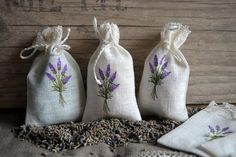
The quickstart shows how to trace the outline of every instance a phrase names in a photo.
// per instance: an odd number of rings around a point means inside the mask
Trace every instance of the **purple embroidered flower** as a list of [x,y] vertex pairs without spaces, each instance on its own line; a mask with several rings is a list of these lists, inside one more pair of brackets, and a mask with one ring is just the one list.
[[49,62],[49,67],[51,71],[55,74],[57,73],[57,72],[54,66],[50,63]]
[[120,84],[112,84],[112,88],[111,91],[113,92]]
[[110,64],[107,65],[106,73],[106,77],[109,77],[110,75]]
[[224,132],[230,129],[228,128],[230,127],[226,127],[221,130],[224,131]]
[[163,71],[163,75],[162,73],[161,78],[162,80],[166,78],[171,72],[167,71]]
[[116,76],[116,72],[114,72],[110,78],[110,82],[113,82],[115,80]]
[[103,79],[104,81],[105,77],[104,74],[102,70],[102,69],[99,68],[99,75],[102,81]]
[[168,64],[167,60],[162,66],[162,70],[166,69],[166,68]]
[[153,66],[152,63],[149,63],[149,68],[150,66],[151,73],[154,73],[155,71]]
[[47,77],[52,81],[55,81],[55,79],[50,73],[46,72]]
[[163,62],[166,58],[166,55],[164,55],[161,59],[160,64],[161,66]]
[[228,127],[226,127],[222,129],[221,128],[219,125],[217,125],[214,127],[210,125],[208,125],[209,131],[211,131],[207,134],[208,140],[212,140],[222,137],[224,137],[229,134],[234,133],[228,129],[231,129]]
[[62,70],[61,75],[65,75],[67,71],[67,64],[65,64]]
[[59,104],[62,104],[64,106],[65,101],[63,95],[63,93],[66,89],[65,85],[68,83],[72,76],[73,75],[65,76],[65,75],[67,71],[67,64],[65,64],[61,72],[60,74],[60,72],[62,65],[60,58],[58,58],[55,68],[50,62],[49,64],[49,68],[52,72],[52,74],[47,72],[46,71],[46,75],[49,79],[49,80],[53,82],[53,87],[52,85],[53,91],[55,91],[59,93]]
[[64,85],[68,83],[68,82],[72,76],[70,75],[71,76],[67,76],[63,79],[63,83]]
[[60,72],[61,68],[61,62],[60,58],[58,58],[57,64],[57,68]]
[[156,67],[158,64],[158,58],[156,54],[154,57],[154,66]]
[[215,129],[216,127],[216,131],[220,131],[220,126],[218,125],[216,125]]
[[149,63],[149,67],[151,72],[151,76],[150,77],[149,82],[153,84],[153,88],[151,94],[151,95],[154,101],[157,97],[157,86],[160,85],[161,85],[162,81],[163,80],[169,76],[171,72],[167,70],[168,62],[167,60],[166,62],[166,55],[163,56],[159,62],[158,57],[155,53],[153,60],[153,65],[150,61]]
[[215,130],[212,126],[208,125],[208,129],[209,128],[211,133],[214,133],[215,131]]
[[225,135],[233,133],[232,131],[229,131],[229,127],[226,127],[222,129],[223,134]]
[[[103,71],[101,68],[98,68],[98,72],[100,77],[101,84],[98,85],[99,89],[98,94],[99,92],[98,96],[102,97],[104,99],[103,110],[106,114],[110,111],[109,107],[108,106],[108,99],[112,99],[113,96],[112,93],[113,92],[121,85],[119,84],[114,83],[114,82],[116,78],[117,72],[115,72],[111,74],[111,69],[110,64],[108,64],[105,71]],[[105,72],[105,76],[104,73],[104,72]]]

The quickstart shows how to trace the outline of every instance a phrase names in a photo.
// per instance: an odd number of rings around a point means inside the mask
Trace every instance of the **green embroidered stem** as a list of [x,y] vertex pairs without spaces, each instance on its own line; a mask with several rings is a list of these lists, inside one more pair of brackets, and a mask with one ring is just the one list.
[[62,92],[59,92],[59,104],[60,104],[64,107],[65,102],[66,103],[63,96]]
[[158,73],[158,71],[154,73],[152,77],[151,75],[149,82],[151,82],[153,84],[153,88],[151,94],[152,99],[154,100],[158,98],[157,93],[157,86],[161,85],[161,73]]
[[110,110],[110,108],[109,110],[107,99],[104,99],[103,109],[106,114],[111,111]]
[[157,85],[154,85],[153,89],[151,93],[151,95],[154,101],[157,97],[158,99],[156,89]]
[[154,101],[158,98],[157,95],[157,86],[160,86],[162,84],[162,80],[166,78],[171,72],[167,70],[168,61],[165,61],[165,56],[162,57],[161,60],[159,60],[157,55],[154,55],[153,63],[151,62],[149,62],[149,66],[151,74],[151,75],[148,81],[153,84],[153,87],[150,96],[151,94],[151,96]]
[[111,99],[112,98],[111,91],[111,86],[108,78],[106,77],[105,76],[103,86],[100,87],[100,95],[98,95],[104,98],[103,109],[106,114],[110,111],[108,105],[108,99]]
[[101,84],[98,84],[99,89],[98,94],[98,96],[102,97],[104,100],[103,106],[103,110],[105,114],[109,114],[107,113],[110,112],[110,110],[108,106],[108,99],[112,99],[113,96],[112,93],[120,84],[113,83],[115,82],[116,76],[117,72],[111,73],[110,64],[108,64],[106,69],[103,73],[103,70],[99,68],[98,67],[99,73]]

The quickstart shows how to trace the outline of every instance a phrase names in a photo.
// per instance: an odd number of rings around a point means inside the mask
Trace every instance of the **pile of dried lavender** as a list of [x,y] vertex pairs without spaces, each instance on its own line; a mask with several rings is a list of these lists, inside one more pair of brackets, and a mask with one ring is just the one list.
[[[36,127],[23,125],[12,130],[18,138],[25,139],[42,147],[52,151],[57,152],[66,149],[75,149],[83,146],[96,144],[99,143],[106,143],[112,147],[121,146],[131,142],[145,142],[155,144],[158,138],[167,133],[181,124],[181,122],[174,121],[172,120],[160,119],[135,122],[131,122],[127,120],[113,119],[107,119],[93,122],[85,123],[76,123],[72,122],[58,125],[54,125],[43,127]],[[200,110],[200,108],[191,108],[189,111],[190,116],[194,114]]]

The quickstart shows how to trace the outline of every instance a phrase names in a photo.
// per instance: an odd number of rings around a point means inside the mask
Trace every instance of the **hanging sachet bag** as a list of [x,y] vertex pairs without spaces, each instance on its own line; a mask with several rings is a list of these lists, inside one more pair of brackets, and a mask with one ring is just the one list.
[[[37,56],[32,65],[27,77],[27,105],[26,118],[25,123],[28,125],[42,126],[47,125],[65,122],[78,120],[82,118],[82,114],[84,109],[85,102],[85,98],[84,87],[82,78],[79,66],[69,53],[65,50],[70,50],[70,46],[63,44],[68,38],[70,32],[69,28],[66,36],[62,41],[63,34],[63,30],[61,26],[56,27],[49,27],[38,33],[35,41],[31,47],[26,48],[21,51],[20,56],[23,59],[27,59],[33,56],[37,50],[41,50],[41,54]],[[25,51],[32,50],[30,49],[34,49],[32,53],[27,56],[24,55]]]
[[143,74],[140,85],[138,98],[139,108],[142,115],[154,115],[171,119],[182,121],[186,120],[188,117],[186,106],[186,96],[188,85],[190,69],[188,64],[185,58],[179,49],[180,46],[184,43],[188,36],[190,32],[187,26],[177,23],[170,23],[165,25],[164,29],[161,33],[161,40],[159,44],[155,47],[147,57],[145,61]]
[[94,28],[96,33],[100,40],[100,44],[90,59],[88,67],[87,80],[87,98],[84,115],[83,116],[83,121],[91,121],[103,118],[112,117],[120,118],[135,121],[141,120],[140,113],[137,104],[135,94],[135,85],[134,78],[133,61],[131,56],[128,51],[119,45],[119,36],[120,38],[119,30],[117,25],[109,22],[105,22],[97,29],[97,22],[94,17]]

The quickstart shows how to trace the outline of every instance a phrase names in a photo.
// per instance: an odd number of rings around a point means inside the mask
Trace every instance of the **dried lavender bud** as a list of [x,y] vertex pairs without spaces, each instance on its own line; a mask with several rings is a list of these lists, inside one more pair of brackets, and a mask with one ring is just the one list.
[[[99,143],[105,143],[112,147],[124,146],[128,143],[137,142],[146,142],[152,144],[157,144],[157,139],[169,132],[178,126],[182,124],[182,122],[174,121],[175,120],[162,119],[155,117],[155,118],[134,122],[122,119],[104,119],[97,121],[84,123],[82,122],[72,122],[61,124],[53,125],[42,127],[27,126],[25,125],[15,128],[13,131],[16,137],[27,140],[43,148],[50,150],[54,152],[58,152],[64,150],[70,150],[79,148],[88,145],[93,145]],[[201,110],[194,108],[188,108],[189,112],[189,117]],[[229,129],[225,129],[226,131]]]

